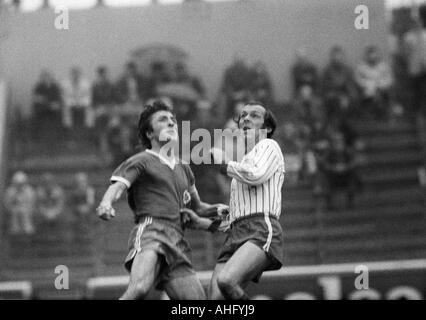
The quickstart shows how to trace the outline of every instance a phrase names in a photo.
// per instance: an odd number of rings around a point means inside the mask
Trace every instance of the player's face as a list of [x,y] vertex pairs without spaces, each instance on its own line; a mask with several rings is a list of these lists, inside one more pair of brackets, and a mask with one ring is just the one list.
[[175,116],[171,112],[167,111],[159,111],[152,115],[151,123],[153,131],[152,132],[152,137],[161,144],[164,144],[170,141],[178,141],[178,133],[177,122]]
[[265,108],[259,105],[245,105],[240,114],[239,122],[238,124],[239,128],[243,130],[246,139],[256,139],[252,141],[258,141],[260,134],[260,129],[264,129],[264,117],[266,112]]

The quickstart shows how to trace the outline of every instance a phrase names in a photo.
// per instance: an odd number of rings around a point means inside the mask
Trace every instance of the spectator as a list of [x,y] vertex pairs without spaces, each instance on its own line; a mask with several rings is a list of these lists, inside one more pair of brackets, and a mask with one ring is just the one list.
[[251,77],[250,90],[250,100],[259,101],[268,106],[272,106],[273,102],[272,84],[264,63],[259,61],[254,65]]
[[292,185],[297,184],[300,180],[304,178],[304,165],[303,165],[305,153],[306,143],[303,138],[302,130],[295,121],[288,120],[284,122],[281,126],[277,128],[277,142],[286,150],[286,154],[285,158],[286,162],[286,178],[288,182]]
[[149,95],[147,81],[138,71],[136,63],[130,62],[126,64],[124,73],[117,83],[115,88],[116,94],[116,99],[117,103],[121,104],[140,105]]
[[151,73],[148,86],[149,98],[160,98],[161,96],[157,91],[158,87],[164,84],[167,84],[171,82],[172,78],[166,69],[166,65],[162,62],[153,62],[150,67],[151,67]]
[[97,78],[92,86],[92,100],[93,106],[96,116],[95,127],[99,141],[100,149],[103,155],[107,152],[107,130],[105,130],[109,124],[111,118],[113,114],[114,100],[114,87],[112,81],[109,79],[108,70],[105,66],[100,66],[97,70]]
[[7,211],[10,217],[10,221],[9,230],[12,235],[20,234],[23,233],[27,235],[32,235],[35,230],[33,219],[34,211],[36,202],[36,198],[34,190],[28,181],[28,176],[23,172],[19,171],[14,174],[10,185],[6,190],[4,202]]
[[424,4],[419,7],[419,25],[413,30],[408,32],[405,37],[404,40],[408,58],[408,68],[413,90],[413,103],[415,112],[421,112],[426,117],[426,4]]
[[357,67],[355,73],[355,80],[359,87],[361,92],[361,99],[360,107],[362,108],[361,113],[372,113],[377,120],[387,117],[388,113],[390,88],[393,81],[390,66],[383,60],[379,49],[375,46],[366,47],[364,59]]
[[346,64],[346,59],[344,50],[340,46],[335,46],[330,51],[330,61],[325,70],[322,79],[322,86],[323,84],[322,92],[327,114],[329,118],[334,117],[342,117],[349,113],[351,105],[354,101],[356,97],[356,93],[355,89],[352,69]]
[[237,103],[241,102],[245,102],[248,98],[248,94],[250,86],[251,71],[247,64],[243,58],[239,56],[235,56],[232,64],[226,70],[225,69],[221,92],[225,95],[225,117],[228,118],[232,117],[235,111],[235,107]]
[[82,172],[76,174],[73,188],[70,194],[69,202],[72,213],[73,231],[74,239],[79,240],[83,236],[89,232],[90,228],[91,219],[91,215],[94,211],[95,197],[95,189],[89,185],[88,176],[87,174]]
[[328,210],[334,210],[333,198],[339,191],[343,191],[346,195],[346,208],[351,209],[353,208],[354,197],[357,178],[356,177],[357,160],[355,151],[346,146],[344,135],[340,132],[336,131],[331,134],[331,141],[330,148],[326,156],[325,156],[323,165],[325,170],[328,188],[328,192],[326,194],[326,202]]
[[185,64],[180,62],[175,65],[175,76],[173,82],[178,85],[176,89],[180,89],[180,93],[177,91],[173,98],[173,105],[176,110],[178,119],[185,120],[197,121],[199,116],[198,112],[199,110],[201,115],[204,107],[208,112],[210,108],[210,105],[205,105],[205,90],[203,85],[200,79],[194,76],[189,73]]
[[321,201],[327,193],[327,188],[324,163],[330,146],[329,135],[329,126],[325,120],[326,119],[316,119],[313,127],[309,132],[308,137],[307,150],[305,155],[305,159],[307,171],[312,178],[313,188],[313,192],[315,199],[315,205],[317,211],[321,209]]
[[40,75],[40,79],[36,84],[33,90],[33,115],[34,131],[33,138],[45,140],[45,138],[52,136],[51,131],[57,129],[57,125],[60,121],[61,117],[61,92],[58,84],[48,70],[43,70]]
[[175,65],[175,77],[174,82],[187,85],[195,90],[201,98],[205,98],[205,94],[206,94],[204,86],[201,80],[197,77],[190,74],[185,64],[181,62],[180,62]]
[[59,185],[53,175],[49,173],[45,173],[42,177],[41,183],[36,189],[37,195],[38,209],[41,220],[42,218],[42,223],[50,227],[55,225],[58,220],[59,216],[63,213],[65,201],[65,198],[63,190]]
[[308,58],[305,51],[301,49],[296,52],[296,61],[292,68],[292,72],[293,88],[294,92],[293,96],[296,96],[302,86],[307,86],[311,87],[313,91],[317,91],[318,79],[318,73],[317,68]]
[[305,85],[300,87],[299,91],[292,105],[294,111],[295,111],[297,119],[300,125],[307,126],[309,129],[313,126],[316,119],[323,119],[325,114],[323,108],[322,102],[320,98],[315,93],[310,85]]
[[91,83],[83,76],[80,67],[72,67],[70,73],[70,78],[66,79],[63,84],[64,105],[63,112],[63,122],[66,128],[71,129],[77,124],[75,118],[77,118],[77,123],[79,127],[92,128],[94,127],[94,114],[92,106]]
[[125,160],[131,148],[127,133],[129,130],[126,126],[127,121],[119,117],[113,117],[110,124],[108,128],[107,135],[108,149],[111,155],[111,166],[115,167]]

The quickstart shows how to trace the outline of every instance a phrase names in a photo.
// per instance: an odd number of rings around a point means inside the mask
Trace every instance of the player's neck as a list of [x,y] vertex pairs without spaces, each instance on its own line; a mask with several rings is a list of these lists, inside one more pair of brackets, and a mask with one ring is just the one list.
[[255,146],[256,145],[261,141],[267,137],[260,135],[256,135],[254,139],[245,139],[245,154],[247,154],[251,152]]

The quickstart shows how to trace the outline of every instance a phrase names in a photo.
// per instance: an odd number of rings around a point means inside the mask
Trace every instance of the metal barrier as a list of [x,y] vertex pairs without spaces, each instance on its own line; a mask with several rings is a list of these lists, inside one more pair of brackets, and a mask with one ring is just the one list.
[[6,299],[9,300],[27,300],[32,298],[33,294],[33,290],[32,283],[28,281],[12,281],[10,282],[0,282],[0,300]]
[[[287,267],[276,271],[264,272],[259,284],[255,285],[250,284],[246,291],[252,299],[272,299],[279,300],[283,299],[290,300],[295,299],[299,300],[308,299],[340,300],[345,299],[410,299],[421,300],[426,297],[426,259],[412,260],[337,264],[310,266]],[[101,277],[89,279],[86,286],[86,299],[117,299],[124,291],[128,283],[129,276],[120,276],[116,277]],[[212,271],[197,272],[200,279],[205,289],[207,289],[212,275]],[[154,290],[149,295],[148,299],[169,299],[165,293]]]

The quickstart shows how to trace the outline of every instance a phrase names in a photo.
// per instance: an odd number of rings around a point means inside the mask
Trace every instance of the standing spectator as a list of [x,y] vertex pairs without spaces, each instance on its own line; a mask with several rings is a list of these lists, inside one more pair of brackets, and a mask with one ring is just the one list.
[[126,64],[124,73],[117,83],[115,88],[116,94],[117,103],[122,104],[139,104],[146,98],[145,95],[146,85],[145,80],[139,72],[138,72],[136,63],[130,62]]
[[84,78],[81,70],[79,67],[72,67],[70,73],[70,78],[66,79],[63,84],[63,96],[64,100],[63,115],[63,122],[65,126],[70,131],[77,124],[80,129],[83,127],[89,129],[94,127],[94,113],[92,105],[91,85],[88,79]]
[[95,199],[95,189],[89,185],[88,175],[82,172],[75,175],[75,180],[73,188],[69,199],[71,211],[72,211],[73,231],[74,239],[80,239],[89,232],[90,228],[90,218],[92,213],[94,209]]
[[312,88],[316,92],[318,83],[318,73],[317,68],[308,58],[305,51],[301,49],[296,52],[296,61],[292,69],[293,90],[294,94],[292,95],[296,96],[302,86],[308,86]]
[[41,184],[36,188],[39,214],[43,224],[49,227],[53,227],[57,222],[64,209],[65,199],[63,189],[59,185],[54,177],[51,173],[45,173],[42,177]]
[[114,98],[114,87],[112,82],[109,78],[108,71],[107,67],[103,66],[99,66],[97,70],[97,77],[95,81],[92,86],[92,102],[96,117],[95,118],[95,127],[100,148],[103,155],[107,152],[107,130],[104,129],[108,127],[111,117],[113,116]]
[[226,106],[225,115],[226,119],[233,116],[235,107],[239,102],[247,102],[248,98],[248,94],[250,87],[251,70],[244,59],[239,56],[235,56],[232,64],[225,71],[221,90],[225,97],[225,108]]
[[361,91],[361,95],[360,108],[365,110],[359,110],[363,113],[373,113],[376,119],[382,119],[388,115],[390,89],[393,82],[392,72],[389,65],[383,60],[379,49],[375,46],[368,46],[365,51],[365,55],[363,60],[357,67],[355,73],[355,80]]
[[341,117],[348,114],[350,107],[356,97],[356,93],[354,84],[353,73],[351,67],[347,65],[345,53],[342,47],[336,46],[330,50],[330,61],[324,71],[322,79],[322,86],[323,84],[322,92],[324,99],[324,103],[327,111],[328,117]]
[[250,100],[259,101],[267,105],[273,105],[273,99],[272,84],[268,73],[266,67],[264,63],[259,60],[253,67],[251,78],[250,89]]
[[419,25],[413,30],[407,33],[404,40],[408,57],[408,68],[413,90],[413,103],[415,112],[421,112],[426,117],[426,4],[422,4],[419,9]]
[[48,70],[43,70],[40,75],[40,79],[36,84],[33,90],[33,97],[32,101],[33,105],[33,116],[34,130],[33,139],[40,139],[44,141],[46,137],[52,136],[51,131],[58,129],[57,125],[60,121],[61,113],[61,94],[60,87]]
[[23,233],[27,235],[32,235],[35,230],[33,219],[34,211],[36,202],[36,198],[34,190],[28,181],[28,177],[24,172],[18,171],[13,175],[11,185],[6,190],[4,202],[6,210],[9,214],[10,220],[9,230],[12,235]]

